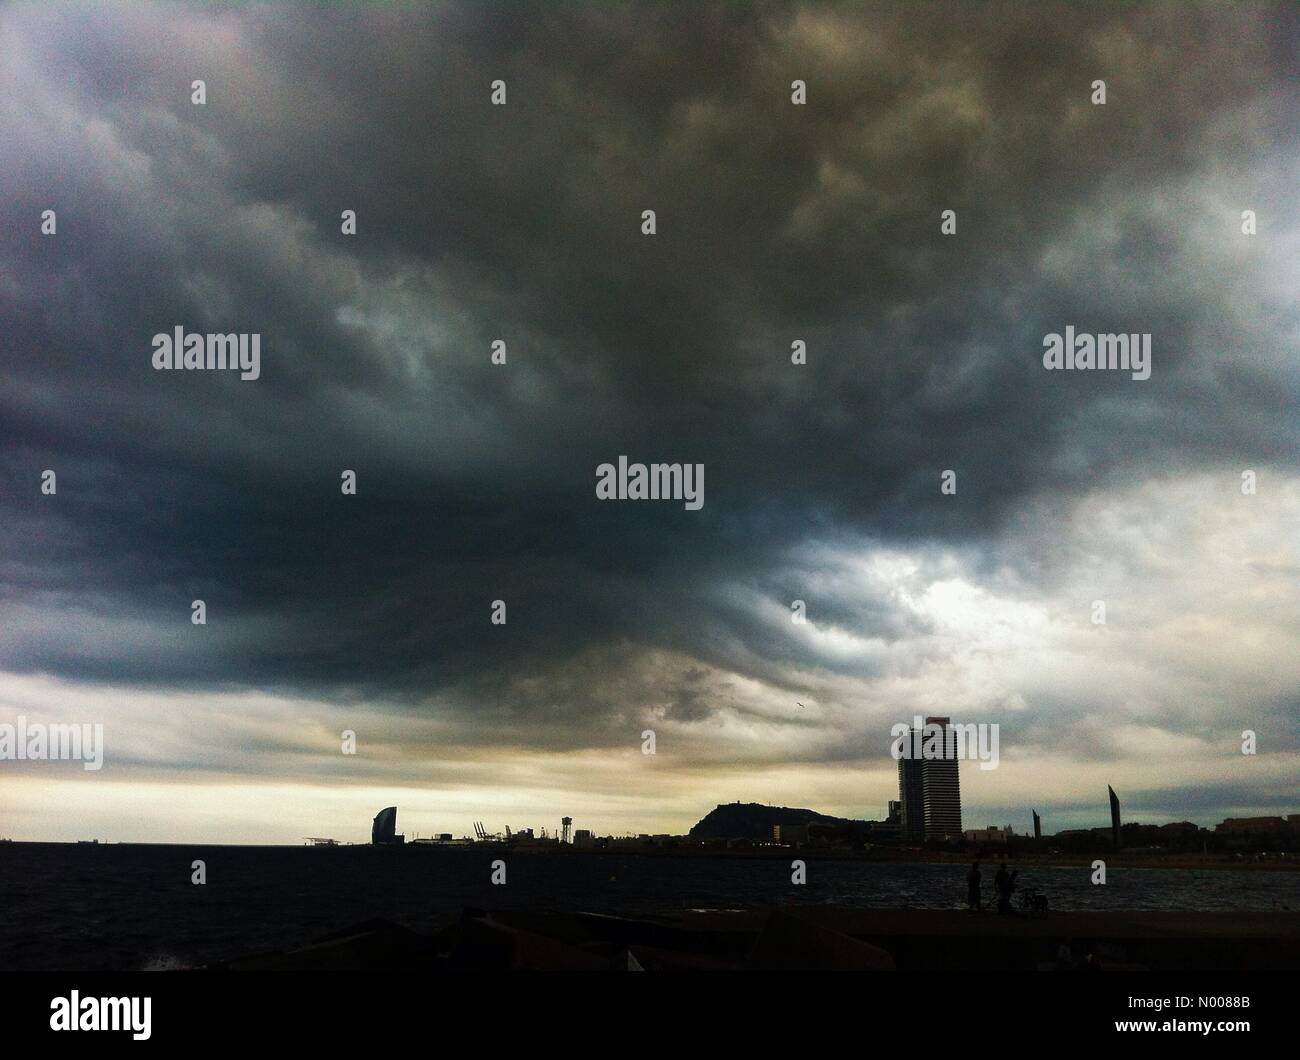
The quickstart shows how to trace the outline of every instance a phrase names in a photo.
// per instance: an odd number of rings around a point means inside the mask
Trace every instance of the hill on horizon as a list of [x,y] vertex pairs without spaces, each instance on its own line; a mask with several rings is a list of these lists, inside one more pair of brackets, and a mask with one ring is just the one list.
[[720,804],[689,829],[688,835],[695,838],[722,839],[749,839],[762,840],[771,839],[773,825],[803,825],[813,822],[840,825],[861,823],[824,814],[805,808],[797,808],[750,803]]

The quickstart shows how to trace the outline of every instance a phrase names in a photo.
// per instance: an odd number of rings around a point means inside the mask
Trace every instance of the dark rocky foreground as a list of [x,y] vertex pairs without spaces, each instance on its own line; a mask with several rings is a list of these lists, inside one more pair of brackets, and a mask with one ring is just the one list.
[[592,914],[467,910],[433,933],[423,934],[386,921],[370,921],[283,952],[247,956],[212,966],[231,971],[304,970],[398,970],[421,971],[509,970],[731,970],[1029,971],[1040,970],[1276,971],[1300,969],[1300,913],[1072,912],[1029,918],[930,910],[877,910],[824,906],[784,910],[692,911],[673,916],[633,919]]

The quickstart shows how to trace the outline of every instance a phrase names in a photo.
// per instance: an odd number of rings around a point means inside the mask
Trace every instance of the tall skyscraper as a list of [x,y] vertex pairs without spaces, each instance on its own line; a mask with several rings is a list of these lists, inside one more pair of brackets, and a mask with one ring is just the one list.
[[[915,841],[962,834],[956,731],[950,727],[950,718],[926,718],[925,729],[910,729],[899,763],[899,782],[903,839]],[[932,726],[940,728],[937,735]]]
[[[901,835],[904,840],[918,842],[923,841],[925,836],[923,804],[922,760],[909,757],[906,753],[898,761],[900,817]],[[910,742],[915,730],[910,730],[908,736]]]
[[372,823],[372,843],[376,845],[383,845],[400,844],[404,842],[404,836],[395,833],[397,809],[394,805],[383,809],[377,814]]
[[950,718],[927,718],[926,725],[938,725],[942,727],[942,756],[938,758],[922,758],[922,781],[925,833],[927,839],[962,834],[957,748],[957,734],[950,726]]

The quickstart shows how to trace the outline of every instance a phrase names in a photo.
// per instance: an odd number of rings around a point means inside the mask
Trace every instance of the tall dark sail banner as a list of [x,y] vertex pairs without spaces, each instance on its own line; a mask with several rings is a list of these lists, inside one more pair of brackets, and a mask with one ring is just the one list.
[[1111,818],[1112,838],[1113,846],[1117,851],[1121,846],[1121,828],[1120,803],[1113,789],[1108,784]]

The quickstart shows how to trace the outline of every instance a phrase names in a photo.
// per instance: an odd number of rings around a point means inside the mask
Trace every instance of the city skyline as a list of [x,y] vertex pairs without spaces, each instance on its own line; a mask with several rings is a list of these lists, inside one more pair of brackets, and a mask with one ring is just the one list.
[[1028,826],[1032,806],[1050,831],[1106,825],[1111,784],[1129,821],[1215,821],[1295,812],[1300,708],[1300,224],[1297,220],[1300,16],[1293,5],[1034,7],[754,5],[469,5],[76,7],[17,2],[0,9],[0,380],[0,721],[103,725],[103,763],[0,760],[0,837],[279,843],[322,834],[362,840],[377,809],[397,804],[409,834],[573,821],[601,833],[682,831],[720,801],[760,801],[870,820],[899,795],[889,729],[920,714],[999,728],[997,768],[960,763],[963,823]]

